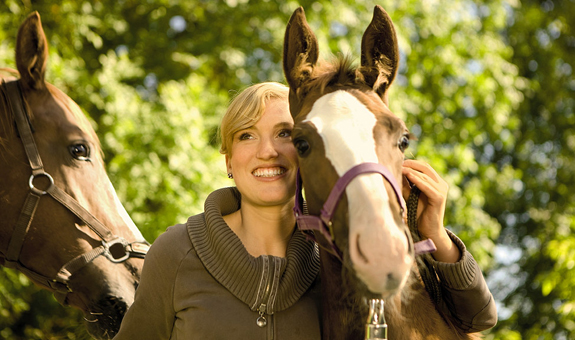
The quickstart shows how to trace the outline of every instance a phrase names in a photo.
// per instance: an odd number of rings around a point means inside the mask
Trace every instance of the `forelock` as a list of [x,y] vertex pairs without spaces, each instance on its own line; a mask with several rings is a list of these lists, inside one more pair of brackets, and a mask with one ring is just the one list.
[[302,96],[317,92],[320,96],[339,88],[350,87],[366,86],[366,89],[369,89],[365,83],[361,74],[356,66],[355,66],[351,57],[339,55],[333,62],[329,62],[323,61],[314,67],[310,75],[309,81],[305,82],[298,91]]

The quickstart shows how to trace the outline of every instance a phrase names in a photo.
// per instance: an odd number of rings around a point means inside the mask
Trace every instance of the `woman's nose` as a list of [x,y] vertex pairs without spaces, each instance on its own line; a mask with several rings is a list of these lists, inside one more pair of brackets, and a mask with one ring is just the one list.
[[279,155],[278,154],[276,147],[273,140],[267,139],[262,139],[259,145],[257,152],[256,157],[262,159],[270,159],[275,158]]

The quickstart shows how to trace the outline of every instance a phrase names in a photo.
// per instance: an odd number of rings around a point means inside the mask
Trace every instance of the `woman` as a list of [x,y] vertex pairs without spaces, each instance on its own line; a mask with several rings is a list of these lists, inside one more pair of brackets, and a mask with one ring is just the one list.
[[[320,339],[319,253],[316,246],[296,230],[293,212],[297,158],[291,139],[293,121],[288,108],[288,88],[278,83],[262,83],[247,88],[234,99],[223,118],[220,131],[222,142],[221,151],[225,157],[229,177],[234,179],[236,187],[216,190],[206,200],[204,213],[190,217],[186,224],[171,227],[155,241],[147,255],[134,303],[127,313],[116,339],[266,339],[279,336],[283,339]],[[487,306],[491,296],[471,256],[460,256],[466,253],[462,242],[457,248],[443,228],[442,221],[445,197],[440,185],[425,185],[432,169],[420,162],[406,162],[405,175],[414,183],[420,186],[425,196],[420,221],[424,228],[431,228],[429,235],[435,237],[443,261],[465,259],[465,263],[457,266],[457,273],[447,272],[447,279],[471,276],[479,282],[466,294],[461,294],[469,300],[481,296]],[[485,318],[480,311],[467,309],[456,314],[462,316],[464,324],[479,315],[482,322]],[[437,175],[432,181],[439,184],[441,180]]]
[[237,187],[217,190],[206,199],[204,213],[191,217],[186,224],[171,227],[155,241],[147,255],[140,283],[134,303],[126,315],[116,339],[267,339],[269,331],[282,335],[282,339],[319,339],[319,285],[316,280],[319,269],[318,250],[300,232],[296,232],[293,211],[297,158],[290,134],[294,124],[287,105],[288,88],[280,84],[264,83],[247,88],[233,100],[221,123],[222,152],[225,156],[229,177],[234,179]]

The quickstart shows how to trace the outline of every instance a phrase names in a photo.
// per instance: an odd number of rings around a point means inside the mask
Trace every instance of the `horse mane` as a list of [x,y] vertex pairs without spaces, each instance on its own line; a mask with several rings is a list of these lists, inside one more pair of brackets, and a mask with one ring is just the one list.
[[[82,110],[70,97],[53,85],[47,82],[46,83],[46,87],[56,101],[65,107],[73,116],[82,130],[88,133],[95,142],[96,151],[102,156],[99,158],[104,159],[104,154],[99,139],[90,122]],[[4,131],[3,135],[7,136],[11,133],[15,133],[15,127],[13,123],[14,119],[12,111],[7,109],[7,104],[4,97],[1,94],[5,94],[3,87],[0,85],[0,111],[7,113],[0,115],[0,128]],[[12,80],[19,78],[19,71],[9,68],[0,68],[0,81],[7,80],[5,81]],[[5,148],[6,146],[6,140],[0,136],[0,147]],[[34,114],[25,100],[25,103],[28,107],[28,112],[32,120]]]
[[357,67],[352,57],[348,55],[338,54],[331,62],[323,60],[314,66],[310,63],[303,63],[292,72],[308,75],[308,79],[298,88],[298,96],[302,97],[314,91],[318,92],[320,96],[332,91],[330,88],[334,87],[339,88],[352,87],[368,91],[373,89],[366,83],[363,73],[359,71],[364,67],[362,66]]
[[0,148],[6,148],[7,139],[1,136],[9,136],[15,132],[12,122],[13,120],[11,109],[9,113],[8,113],[6,100],[5,97],[4,87],[1,84],[4,81],[12,80],[18,78],[19,74],[16,70],[9,68],[0,68],[0,107],[0,112],[6,112],[7,116],[4,118],[4,114],[0,114]]
[[313,67],[310,63],[304,63],[294,70],[295,73],[302,72],[300,73],[309,75],[309,80],[304,83],[297,91],[303,94],[307,94],[313,91],[318,91],[320,95],[324,95],[327,88],[334,86],[340,87],[356,85],[357,83],[357,69],[353,64],[353,59],[349,56],[344,56],[340,54],[332,62],[322,61]]

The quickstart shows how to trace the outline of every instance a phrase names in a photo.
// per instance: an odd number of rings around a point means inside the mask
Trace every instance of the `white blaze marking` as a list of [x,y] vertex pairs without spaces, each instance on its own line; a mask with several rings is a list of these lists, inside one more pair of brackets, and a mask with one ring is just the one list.
[[378,162],[376,151],[376,145],[373,135],[373,129],[377,122],[373,113],[354,96],[344,91],[336,91],[322,97],[316,101],[306,120],[313,123],[324,142],[326,156],[331,162],[337,172],[341,176],[355,165],[365,162]]
[[[322,97],[315,102],[306,120],[314,124],[324,143],[326,157],[332,164],[340,177],[344,175],[352,167],[361,163],[369,162],[378,163],[378,158],[376,152],[376,142],[373,135],[373,130],[377,123],[375,115],[354,96],[344,91],[336,91]],[[389,196],[383,184],[382,176],[378,174],[364,174],[352,180],[346,189],[349,201],[350,220],[354,221],[354,214],[360,211],[376,216],[384,212],[386,218],[392,218],[388,209],[377,210],[389,202]]]
[[[362,280],[372,292],[389,294],[387,278],[391,277],[404,283],[413,260],[408,255],[407,239],[393,217],[399,212],[392,212],[390,208],[390,198],[385,187],[383,177],[379,174],[364,174],[352,180],[346,188],[348,200],[349,224],[349,253],[358,278]],[[322,97],[315,102],[306,120],[315,126],[324,143],[326,157],[332,164],[340,177],[355,165],[366,162],[378,162],[373,131],[377,123],[376,116],[354,96],[344,91],[336,91]]]

